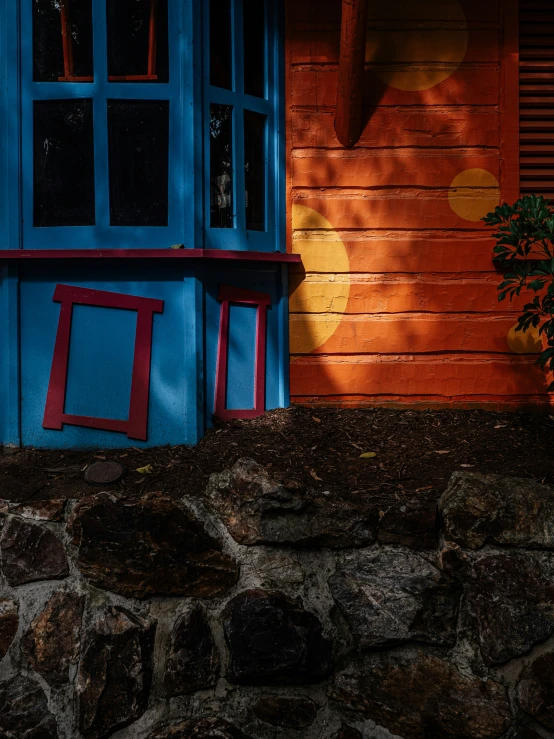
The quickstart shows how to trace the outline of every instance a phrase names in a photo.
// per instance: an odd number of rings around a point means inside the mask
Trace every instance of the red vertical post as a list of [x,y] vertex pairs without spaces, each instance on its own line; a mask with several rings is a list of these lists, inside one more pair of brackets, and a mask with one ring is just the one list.
[[265,391],[266,359],[266,334],[267,312],[267,304],[259,303],[257,312],[256,335],[256,361],[254,385],[255,409],[261,409],[261,413],[265,408]]
[[151,0],[150,9],[149,32],[148,59],[147,75],[152,78],[156,73],[157,36],[157,0]]
[[127,432],[128,437],[143,440],[147,439],[148,404],[149,398],[151,357],[152,343],[153,313],[151,309],[138,310],[133,365]]
[[60,7],[61,27],[64,67],[64,77],[67,79],[74,77],[73,46],[70,25],[70,21],[68,7],[69,0],[61,0]]
[[368,10],[368,0],[342,0],[341,32],[339,64],[335,118],[335,132],[340,143],[344,146],[350,147],[356,144],[361,134],[362,128],[362,114],[364,73]]

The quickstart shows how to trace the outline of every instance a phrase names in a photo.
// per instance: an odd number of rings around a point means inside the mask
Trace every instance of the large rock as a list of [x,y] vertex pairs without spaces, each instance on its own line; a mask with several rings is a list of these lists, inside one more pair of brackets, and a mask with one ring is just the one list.
[[467,548],[478,549],[486,543],[512,546],[554,549],[554,489],[528,480],[495,475],[482,475],[477,473],[455,472],[451,477],[447,488],[439,502],[439,508],[442,518],[445,538]]
[[215,718],[205,718],[205,719],[185,721],[171,726],[159,729],[149,735],[148,739],[250,739],[246,735],[223,719]]
[[235,541],[243,545],[268,544],[284,544],[300,547],[323,547],[338,548],[363,546],[371,543],[375,540],[378,521],[378,511],[373,502],[368,503],[364,496],[344,494],[330,495],[270,477],[264,468],[251,459],[242,458],[230,469],[211,475],[207,490],[207,499],[222,519]]
[[232,683],[252,685],[305,684],[319,682],[329,675],[332,669],[332,643],[323,636],[321,624],[315,615],[307,611],[297,602],[291,600],[281,593],[251,590],[242,593],[229,602],[224,612],[224,631],[230,655],[227,680]]
[[15,586],[39,580],[47,580],[65,578],[69,573],[68,564],[64,545],[51,531],[37,524],[28,522],[12,516],[8,516],[0,538],[0,549],[2,570],[9,584]]
[[77,504],[69,525],[79,546],[78,565],[81,572],[95,585],[129,597],[143,598],[149,596],[186,596],[209,597],[219,594],[231,587],[238,580],[238,567],[233,558],[223,552],[222,542],[209,534],[202,523],[186,508],[167,497],[156,494],[136,500],[118,500],[105,492],[84,499]]
[[554,730],[554,652],[549,652],[539,657],[526,667],[522,673],[517,689],[518,702],[523,710],[548,729]]
[[165,687],[170,696],[180,695],[211,687],[216,683],[219,667],[219,658],[210,627],[204,609],[198,605],[190,613],[180,616],[176,622],[172,632],[171,641],[165,672]]
[[313,700],[306,697],[296,697],[267,695],[260,697],[253,707],[253,714],[260,720],[274,726],[299,730],[307,728],[313,724],[317,716],[317,707]]
[[466,599],[469,611],[475,619],[480,650],[485,664],[489,666],[500,665],[513,658],[529,652],[533,646],[554,634],[554,583],[544,577],[538,564],[532,558],[514,555],[499,555],[485,557],[474,564],[473,577],[469,582]]
[[60,591],[53,594],[43,610],[32,622],[21,643],[23,653],[27,656],[32,668],[39,673],[52,685],[59,685],[69,682],[69,667],[77,662],[79,654],[81,622],[84,604],[84,596],[71,592]]
[[451,646],[456,642],[456,624],[460,592],[458,584],[416,553],[397,551],[373,551],[363,550],[344,556],[338,563],[336,573],[328,580],[333,597],[350,626],[358,644],[361,649],[391,645],[409,640],[429,644]]
[[79,725],[81,733],[87,738],[101,739],[132,723],[143,714],[147,706],[152,674],[152,655],[155,630],[155,623],[144,620],[119,607],[107,607],[103,615],[85,633],[77,680],[77,690],[79,709]]
[[42,689],[36,681],[21,675],[0,683],[0,738],[5,739],[58,739],[57,723],[53,715],[49,712],[46,697]]
[[334,679],[333,698],[349,708],[359,711],[394,734],[406,739],[495,739],[503,735],[511,723],[510,707],[505,688],[492,680],[485,681],[462,675],[447,661],[428,655],[420,654],[411,658],[400,658],[389,655],[367,655],[361,664],[340,673]]
[[378,536],[379,544],[387,544],[400,545],[418,551],[435,549],[437,545],[437,505],[435,500],[422,500],[416,499],[398,502],[386,509],[379,523]]
[[10,599],[0,599],[0,660],[5,656],[17,632],[19,620],[18,617],[18,604]]

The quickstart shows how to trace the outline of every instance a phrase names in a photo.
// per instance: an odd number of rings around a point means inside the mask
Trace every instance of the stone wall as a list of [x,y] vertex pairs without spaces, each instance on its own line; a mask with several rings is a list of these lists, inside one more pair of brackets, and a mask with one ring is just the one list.
[[250,460],[239,460],[232,469],[212,477],[208,489],[197,497],[175,501],[159,493],[125,500],[105,491],[77,501],[39,501],[23,504],[1,503],[0,646],[0,738],[7,739],[91,738],[190,739],[380,739],[394,735],[406,739],[528,739],[554,736],[554,491],[529,481],[456,472],[439,503],[400,501],[381,511],[359,492],[338,500],[274,477]]

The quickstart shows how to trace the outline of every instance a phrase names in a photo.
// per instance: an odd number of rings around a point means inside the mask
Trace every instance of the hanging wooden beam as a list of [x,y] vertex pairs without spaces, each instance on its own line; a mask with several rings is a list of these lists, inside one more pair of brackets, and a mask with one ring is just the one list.
[[335,130],[338,140],[343,146],[350,147],[356,144],[362,132],[362,110],[365,54],[368,12],[368,3],[372,0],[342,0],[342,11],[339,68],[335,116]]

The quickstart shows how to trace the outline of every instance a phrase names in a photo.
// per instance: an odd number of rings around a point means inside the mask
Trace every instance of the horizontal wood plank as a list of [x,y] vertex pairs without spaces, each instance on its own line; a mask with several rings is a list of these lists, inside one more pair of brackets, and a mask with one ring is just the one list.
[[310,351],[316,354],[355,354],[361,356],[367,354],[403,354],[408,346],[411,354],[422,354],[450,352],[467,353],[481,352],[499,354],[511,354],[506,338],[509,331],[516,322],[516,316],[489,315],[481,316],[457,314],[437,315],[407,313],[399,315],[344,315],[294,314],[290,316],[290,349],[292,354],[304,354]]
[[415,356],[400,354],[387,356],[343,356],[339,357],[315,356],[293,358],[290,369],[291,391],[292,396],[325,396],[357,394],[372,397],[383,395],[394,395],[406,398],[419,395],[434,395],[452,399],[458,396],[480,395],[511,396],[544,394],[548,380],[536,364],[534,356],[499,357],[492,355],[473,357],[458,355],[443,355]]

